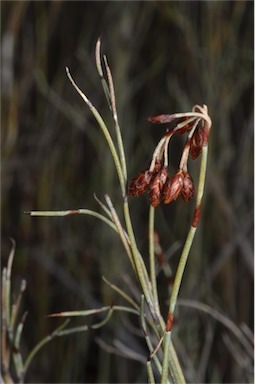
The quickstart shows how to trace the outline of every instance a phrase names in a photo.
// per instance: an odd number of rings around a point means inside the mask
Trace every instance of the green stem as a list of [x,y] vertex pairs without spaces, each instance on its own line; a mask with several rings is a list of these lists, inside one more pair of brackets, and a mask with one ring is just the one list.
[[151,363],[150,361],[147,361],[147,367],[148,379],[148,383],[151,384],[155,384],[155,380],[152,368]]
[[180,287],[181,284],[184,271],[187,261],[188,256],[192,245],[196,230],[197,229],[192,226],[191,226],[185,243],[181,257],[179,262],[173,287],[170,301],[169,310],[171,314],[173,314],[175,309],[176,302]]
[[171,332],[166,332],[164,336],[164,350],[162,367],[161,384],[165,384],[168,380],[169,374],[169,355],[171,339]]
[[154,240],[154,227],[155,209],[150,204],[149,215],[149,250],[150,270],[150,277],[152,286],[152,290],[154,298],[154,300],[159,310],[159,304],[157,286],[156,276],[155,267],[155,261]]
[[34,357],[44,345],[50,341],[55,337],[58,336],[59,332],[68,324],[69,320],[68,318],[65,322],[49,335],[47,336],[38,343],[32,350],[26,360],[23,371],[24,375],[24,377],[30,364]]
[[124,175],[123,176],[122,166],[117,152],[111,136],[107,127],[103,119],[96,108],[94,106],[87,97],[81,90],[74,81],[70,73],[68,68],[66,66],[66,72],[69,79],[72,84],[78,93],[90,109],[103,133],[110,149],[115,165],[119,179],[122,192],[122,195],[125,196],[125,188],[126,190]]
[[174,379],[174,382],[178,384],[184,384],[186,383],[181,366],[180,365],[179,360],[174,347],[172,341],[170,342],[169,351],[169,363],[170,369]]
[[153,303],[153,298],[151,292],[151,287],[147,271],[143,260],[138,250],[132,225],[129,210],[127,199],[124,199],[124,214],[127,230],[128,235],[130,240],[130,245],[131,247],[133,260],[135,267],[138,279],[142,288],[145,298],[148,304],[151,311],[156,312],[152,309],[154,308]]
[[115,125],[115,130],[119,152],[120,160],[122,166],[122,170],[125,182],[127,179],[127,172],[126,161],[122,136],[118,120],[118,116],[116,106],[116,101],[114,88],[112,76],[111,71],[108,65],[106,57],[104,56],[105,65],[108,79],[110,97],[111,103],[111,107],[113,118]]
[[[154,348],[151,340],[148,333],[147,328],[145,316],[144,301],[144,295],[141,295],[141,299],[140,318],[141,327],[143,331],[146,343],[148,347],[150,353],[150,357],[148,360],[149,363],[153,358],[153,361],[160,375],[162,372],[162,366],[157,355],[158,354],[152,353],[154,352]],[[157,332],[157,331],[158,330],[154,329],[156,335]]]
[[[193,222],[188,233],[186,240],[180,259],[175,278],[171,296],[169,304],[169,311],[173,316],[174,312],[177,298],[181,284],[185,267],[187,262],[187,260],[193,241],[196,231],[198,225],[194,226]],[[204,146],[202,150],[202,154],[200,170],[197,198],[195,212],[200,208],[204,190],[207,160],[207,146]]]
[[65,216],[69,216],[77,214],[83,214],[95,217],[99,219],[104,222],[117,232],[117,230],[116,225],[111,221],[104,216],[95,211],[90,210],[86,209],[74,209],[74,210],[54,211],[33,211],[25,212],[23,213],[28,214],[31,216],[53,217]]
[[[196,231],[199,218],[201,203],[204,191],[207,160],[208,148],[206,144],[202,149],[202,154],[198,186],[198,190],[196,204],[193,221],[186,239],[184,247],[179,262],[169,303],[169,309],[168,313],[173,317],[175,309],[177,299],[182,281],[184,272],[188,257],[193,241]],[[171,331],[166,332],[164,339],[164,353],[162,369],[162,374],[161,383],[164,383],[167,377],[169,369],[169,364],[173,368],[171,363],[172,355],[170,347],[169,349],[170,343]],[[178,384],[184,382],[178,380]]]

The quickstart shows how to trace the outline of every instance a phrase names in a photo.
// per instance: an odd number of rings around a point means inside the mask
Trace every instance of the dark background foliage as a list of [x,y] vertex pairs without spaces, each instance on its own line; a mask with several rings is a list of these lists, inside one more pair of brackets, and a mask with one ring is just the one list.
[[[2,13],[1,33],[2,61],[1,72],[2,132],[2,264],[6,263],[10,247],[9,237],[13,237],[17,244],[13,276],[14,290],[23,277],[28,284],[22,308],[29,311],[22,346],[24,355],[59,323],[55,320],[44,318],[47,314],[58,311],[86,309],[122,301],[101,281],[101,274],[128,291],[132,289],[126,279],[130,269],[119,241],[108,227],[92,218],[83,216],[63,218],[32,218],[24,215],[22,211],[82,208],[100,209],[93,197],[94,191],[102,200],[105,193],[110,195],[117,209],[121,207],[121,196],[112,159],[96,123],[66,77],[65,66],[69,67],[73,76],[110,125],[112,124],[95,66],[94,51],[97,38],[101,35],[103,52],[107,54],[115,82],[118,113],[123,134],[130,178],[147,166],[154,147],[164,131],[165,126],[154,126],[146,122],[146,117],[154,114],[188,111],[195,104],[207,104],[213,124],[209,145],[209,159],[206,190],[201,222],[185,273],[185,278],[180,294],[181,298],[198,300],[222,311],[235,323],[253,327],[253,16],[253,1],[167,2],[155,1],[145,2],[6,1],[1,3]],[[138,325],[133,318],[114,316],[113,320],[101,330],[55,339],[42,350],[30,367],[27,382],[145,382],[146,370],[144,364],[108,353],[97,344],[99,338],[111,346],[116,338],[133,350],[147,357],[147,351],[142,338],[134,334],[133,327]],[[189,382],[248,382],[250,376],[237,349],[233,352],[226,341],[226,329],[209,316],[190,308],[180,306],[174,331],[177,342],[177,351]],[[180,249],[191,221],[192,206],[179,201],[169,206],[160,206],[156,212],[156,226],[163,250],[171,255],[170,262],[173,270],[177,264]],[[147,253],[148,197],[141,197],[130,202],[138,243],[146,259]],[[173,143],[170,154],[173,171],[177,166],[183,142],[181,138]],[[159,279],[162,309],[166,307],[167,292],[165,280],[161,272]],[[190,168],[196,180],[199,164],[197,159]],[[174,254],[173,245],[179,249]]]

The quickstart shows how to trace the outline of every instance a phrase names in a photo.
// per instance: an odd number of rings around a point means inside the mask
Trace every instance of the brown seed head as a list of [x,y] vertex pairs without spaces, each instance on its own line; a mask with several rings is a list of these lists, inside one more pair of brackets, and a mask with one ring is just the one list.
[[189,202],[194,196],[194,184],[192,178],[187,171],[184,175],[183,186],[183,187],[181,191],[181,195],[185,202]]
[[129,186],[128,194],[131,196],[138,196],[142,195],[149,186],[150,181],[151,183],[152,173],[147,170],[138,174],[138,175],[134,177]]
[[163,199],[165,204],[167,204],[174,200],[178,199],[177,198],[180,194],[182,190],[183,186],[184,178],[183,172],[184,171],[180,170],[170,179],[168,178],[167,182],[165,184],[163,195]]
[[162,193],[163,187],[166,181],[168,176],[167,173],[167,167],[163,166],[161,169],[155,176],[152,180],[150,184],[149,198],[152,206],[156,208],[159,204],[161,200]]
[[201,154],[202,148],[204,141],[204,130],[203,128],[199,126],[194,133],[191,139],[190,146],[190,154],[193,160],[195,159]]

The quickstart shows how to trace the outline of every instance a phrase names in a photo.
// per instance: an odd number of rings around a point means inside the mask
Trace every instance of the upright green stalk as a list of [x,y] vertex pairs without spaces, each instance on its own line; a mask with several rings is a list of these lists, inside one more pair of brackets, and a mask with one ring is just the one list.
[[[195,105],[191,112],[168,115],[161,115],[149,118],[149,121],[156,123],[165,123],[178,119],[178,123],[173,130],[166,132],[159,142],[154,152],[149,169],[141,173],[131,182],[127,193],[127,169],[123,141],[117,113],[114,86],[111,72],[107,62],[106,56],[101,57],[100,47],[101,43],[99,38],[96,47],[96,64],[109,107],[113,117],[116,136],[114,140],[100,113],[76,84],[71,75],[68,68],[66,68],[67,75],[71,83],[93,114],[103,134],[111,152],[116,169],[123,199],[123,212],[125,223],[125,229],[122,225],[109,196],[105,196],[108,208],[97,199],[109,218],[90,210],[80,209],[66,211],[28,212],[31,216],[63,216],[77,214],[86,214],[96,217],[107,224],[118,233],[134,270],[141,287],[141,306],[140,310],[141,324],[150,353],[147,365],[148,376],[150,384],[155,382],[151,362],[153,362],[161,375],[161,384],[170,383],[170,376],[175,384],[184,384],[185,380],[171,338],[171,331],[176,303],[183,277],[184,271],[196,231],[200,214],[200,210],[204,189],[207,158],[207,140],[211,124],[207,111],[207,107]],[[187,163],[190,152],[193,159],[201,154],[201,147],[203,145],[196,205],[192,223],[184,245],[178,266],[171,295],[169,301],[169,308],[166,324],[163,319],[160,310],[155,265],[154,232],[155,207],[163,200],[166,205],[181,194],[187,203],[194,195],[194,187],[192,179],[188,173]],[[139,196],[149,188],[149,196],[151,204],[149,212],[149,272],[148,272],[143,258],[139,252],[132,224],[127,194],[133,196]],[[170,180],[168,176],[168,146],[173,133],[178,132],[183,133],[188,133],[178,171]],[[94,328],[104,325],[114,310],[128,311],[137,314],[137,309],[116,306],[109,309],[109,316],[101,322],[94,326]],[[32,351],[25,364],[25,372],[34,354],[54,335],[50,336],[44,340]],[[54,333],[56,335],[65,334],[89,329],[85,326]],[[112,285],[115,290],[131,304],[136,307],[135,303],[123,292]],[[66,312],[65,315],[74,316],[81,315],[81,311],[77,312]],[[158,355],[159,348],[163,348],[163,361],[161,362]],[[144,305],[144,297],[151,313],[145,313]],[[146,322],[151,325],[150,333],[147,333]],[[9,292],[8,283],[4,288]],[[149,336],[153,333],[154,340]],[[103,77],[105,72],[108,77]],[[104,64],[104,72],[101,65]],[[7,319],[10,313],[6,313]]]
[[152,286],[152,290],[155,303],[159,310],[159,305],[158,294],[156,277],[155,266],[155,260],[154,239],[154,225],[155,209],[150,204],[149,215],[149,250],[150,270],[150,277]]
[[162,371],[161,384],[165,383],[168,377],[169,371],[169,367],[171,359],[170,345],[172,324],[177,298],[179,292],[183,277],[184,271],[196,231],[199,219],[200,213],[201,203],[203,195],[204,190],[207,161],[208,147],[206,142],[202,149],[202,154],[198,187],[198,191],[197,195],[196,206],[194,213],[192,224],[188,234],[186,240],[180,259],[177,270],[169,303],[168,319],[170,319],[169,327],[166,327],[166,331],[164,339],[164,356],[163,360]]
[[180,259],[177,270],[176,275],[174,282],[169,304],[169,313],[174,314],[176,303],[177,298],[181,284],[185,267],[187,262],[187,260],[193,241],[197,228],[197,223],[198,225],[197,219],[198,219],[196,215],[199,215],[198,209],[200,212],[201,203],[204,190],[207,160],[208,147],[204,146],[202,150],[202,154],[200,172],[198,188],[197,200],[194,215],[193,222],[191,226],[188,234],[186,240]]

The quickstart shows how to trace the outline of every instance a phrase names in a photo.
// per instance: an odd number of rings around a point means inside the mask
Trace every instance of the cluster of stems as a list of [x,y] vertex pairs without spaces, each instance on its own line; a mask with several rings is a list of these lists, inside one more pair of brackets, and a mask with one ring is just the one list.
[[[128,294],[106,280],[104,280],[130,304],[126,307],[122,306],[104,307],[92,310],[59,313],[52,315],[65,317],[78,316],[86,316],[93,313],[104,312],[108,313],[105,320],[96,326],[103,326],[109,319],[114,311],[121,310],[138,315],[148,348],[149,354],[147,361],[148,381],[154,383],[156,374],[162,384],[171,383],[186,383],[171,337],[172,327],[176,302],[183,276],[184,270],[200,216],[200,209],[204,189],[207,158],[208,137],[211,126],[211,122],[206,106],[195,105],[191,112],[151,117],[147,120],[154,123],[165,123],[176,121],[174,128],[166,132],[159,142],[153,154],[149,168],[134,178],[130,183],[127,195],[127,165],[123,141],[118,119],[113,81],[111,72],[106,57],[101,55],[101,43],[98,39],[96,46],[96,64],[97,68],[114,123],[115,131],[111,133],[100,113],[78,86],[72,77],[68,68],[66,68],[67,76],[75,89],[93,114],[101,130],[111,152],[116,169],[122,195],[124,224],[120,219],[109,196],[105,194],[105,203],[96,198],[104,214],[87,209],[77,209],[66,211],[31,211],[26,213],[32,216],[61,216],[79,214],[85,214],[93,216],[102,221],[118,233],[140,286],[141,294],[140,303],[135,302]],[[186,239],[175,276],[173,287],[169,300],[169,308],[166,320],[162,317],[159,302],[155,269],[156,265],[154,243],[154,225],[155,207],[162,201],[167,204],[180,196],[188,203],[194,195],[195,187],[192,179],[188,172],[187,165],[189,155],[193,159],[201,155],[200,172],[196,196],[196,203],[192,223]],[[149,268],[147,269],[144,260],[138,248],[131,218],[128,195],[138,196],[149,190],[150,207],[149,212]],[[170,139],[176,133],[188,133],[177,173],[171,177],[168,176],[168,147]],[[65,334],[87,329],[76,329],[64,330]]]

